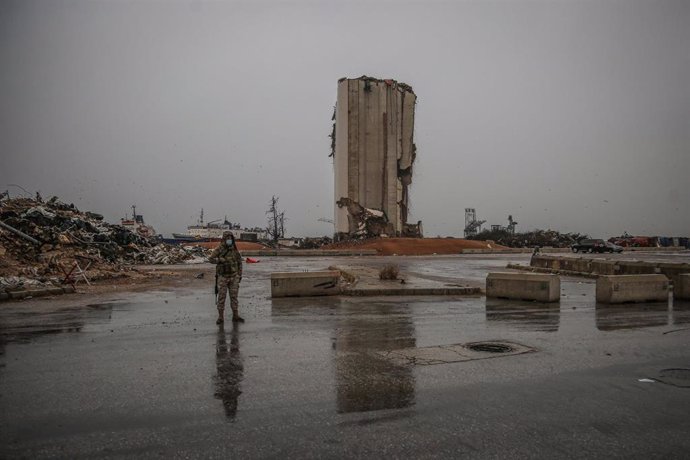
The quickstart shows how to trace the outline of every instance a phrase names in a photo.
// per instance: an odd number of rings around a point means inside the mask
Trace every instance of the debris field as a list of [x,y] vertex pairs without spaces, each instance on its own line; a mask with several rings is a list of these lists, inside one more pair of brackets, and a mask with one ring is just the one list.
[[206,252],[204,248],[179,247],[165,244],[154,238],[143,237],[121,226],[105,222],[102,215],[88,211],[82,212],[73,204],[67,204],[54,197],[45,202],[39,196],[37,199],[23,198],[6,198],[0,202],[0,291],[20,288],[27,285],[68,284],[80,279],[86,280],[103,279],[126,276],[134,264],[169,264],[202,262]]

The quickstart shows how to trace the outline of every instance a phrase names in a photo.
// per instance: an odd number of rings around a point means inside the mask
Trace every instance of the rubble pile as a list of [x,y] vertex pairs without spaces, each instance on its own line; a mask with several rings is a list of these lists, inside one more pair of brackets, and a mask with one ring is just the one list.
[[42,288],[51,287],[52,283],[47,282],[21,276],[8,276],[4,277],[0,277],[0,293],[19,290],[27,288]]
[[114,277],[114,273],[126,271],[127,266],[133,264],[171,264],[197,260],[204,256],[204,248],[183,248],[162,243],[158,239],[144,237],[121,226],[107,223],[100,214],[80,211],[72,204],[65,204],[55,197],[46,202],[38,198],[6,198],[0,201],[0,276],[5,284],[17,282],[7,277],[20,275],[26,278],[45,281],[51,278],[65,276],[65,271],[77,264],[82,268],[88,266],[93,275],[104,277]]
[[350,233],[349,237],[355,239],[373,238],[373,237],[394,235],[395,233],[393,225],[383,211],[364,207],[352,199],[343,197],[335,203],[340,207],[347,207],[349,215],[350,227],[354,229]]
[[583,239],[589,238],[587,234],[573,233],[562,233],[552,230],[537,230],[529,232],[519,233],[513,233],[505,229],[498,230],[485,230],[475,235],[466,237],[469,239],[476,240],[493,241],[503,246],[514,248],[532,248],[536,246],[542,247],[565,248]]
[[327,236],[321,237],[305,237],[300,246],[300,249],[319,249],[323,247],[333,243],[333,239]]

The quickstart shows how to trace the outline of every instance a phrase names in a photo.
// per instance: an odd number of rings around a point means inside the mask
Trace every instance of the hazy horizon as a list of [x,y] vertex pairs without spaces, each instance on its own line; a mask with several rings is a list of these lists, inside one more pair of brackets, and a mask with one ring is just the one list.
[[410,83],[418,98],[414,135],[418,153],[411,189],[410,222],[423,221],[426,236],[462,236],[465,207],[473,207],[486,225],[506,225],[509,213],[518,221],[517,232],[538,228],[608,237],[623,233],[689,237],[690,151],[690,1],[584,1],[341,2],[39,1],[4,1],[0,7],[0,151],[0,191],[22,192],[12,183],[102,214],[112,223],[130,213],[131,204],[160,233],[182,232],[196,221],[202,207],[207,221],[225,217],[246,227],[266,226],[265,213],[272,194],[280,197],[279,206],[285,211],[288,236],[331,235],[333,226],[317,219],[333,219],[333,171],[329,139],[338,78],[366,75]]

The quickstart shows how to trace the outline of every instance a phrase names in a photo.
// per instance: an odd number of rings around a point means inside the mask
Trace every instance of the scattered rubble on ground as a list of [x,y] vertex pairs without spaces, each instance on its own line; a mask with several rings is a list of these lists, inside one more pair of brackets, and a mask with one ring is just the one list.
[[400,270],[398,265],[394,264],[386,264],[379,272],[379,280],[397,280],[399,275]]
[[565,248],[583,239],[589,238],[588,235],[577,233],[562,233],[552,230],[537,230],[529,232],[519,233],[513,233],[506,229],[498,230],[485,230],[473,236],[468,236],[468,239],[477,240],[493,241],[500,245],[512,248],[532,248],[536,246],[542,247]]
[[84,271],[88,279],[104,279],[125,276],[134,264],[202,263],[207,251],[203,248],[182,247],[165,244],[154,238],[146,238],[121,226],[107,223],[100,214],[80,211],[72,204],[67,204],[54,197],[46,202],[38,198],[4,198],[0,203],[0,290],[11,290],[38,283],[62,283],[71,271],[68,282],[84,278],[80,272]]
[[0,277],[0,292],[14,291],[29,288],[34,289],[52,287],[54,284],[47,282],[43,282],[39,280],[25,277],[23,276],[7,276],[5,277]]
[[305,237],[302,241],[302,245],[301,243],[300,249],[319,249],[333,242],[332,238],[326,236],[321,237]]

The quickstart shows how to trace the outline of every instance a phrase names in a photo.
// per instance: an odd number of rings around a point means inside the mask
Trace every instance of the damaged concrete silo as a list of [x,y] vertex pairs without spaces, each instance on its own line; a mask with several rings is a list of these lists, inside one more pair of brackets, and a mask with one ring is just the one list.
[[380,236],[422,236],[421,221],[413,225],[407,223],[409,200],[409,190],[416,153],[413,137],[416,96],[410,86],[391,80],[382,80],[364,76],[354,79],[339,79],[332,146],[334,159],[335,185],[335,222],[336,236],[341,239]]

